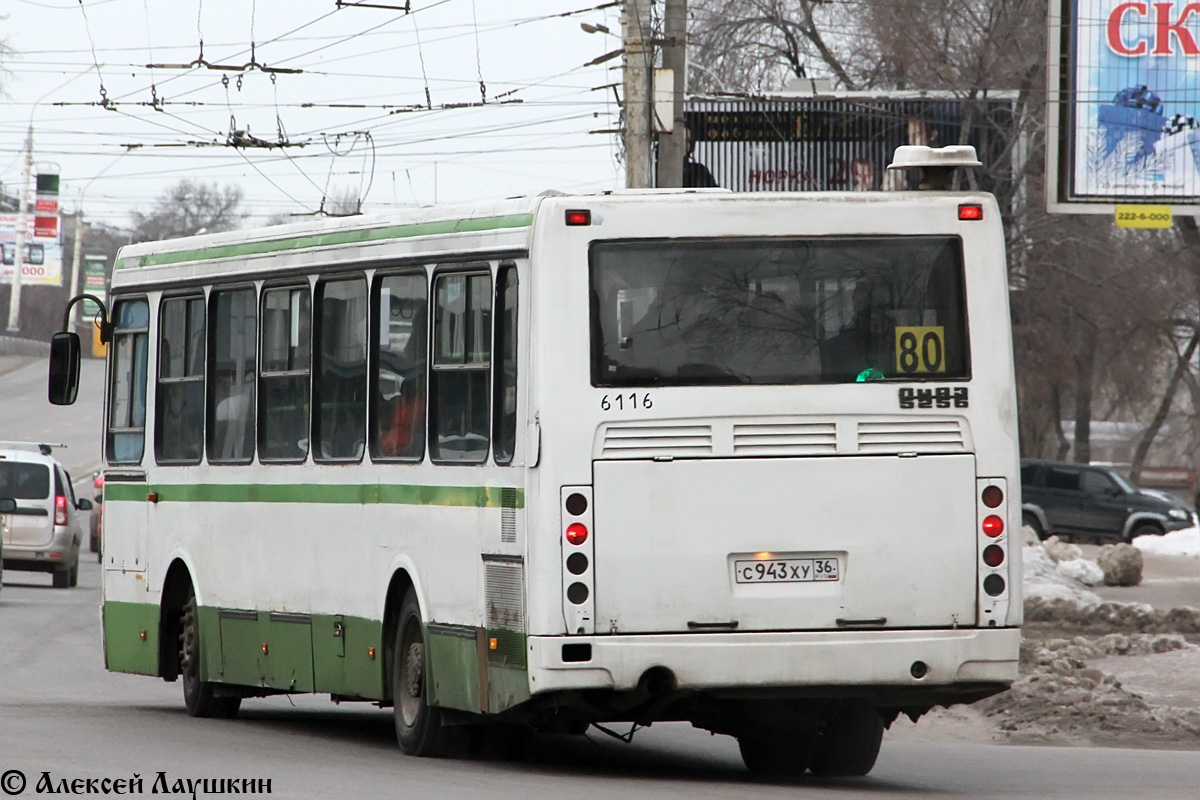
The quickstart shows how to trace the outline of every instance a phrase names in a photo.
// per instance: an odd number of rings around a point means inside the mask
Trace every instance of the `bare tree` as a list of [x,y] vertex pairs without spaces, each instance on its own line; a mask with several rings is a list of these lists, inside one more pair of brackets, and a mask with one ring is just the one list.
[[836,28],[839,18],[849,18],[848,4],[832,3],[821,0],[702,0],[695,4],[689,38],[694,69],[691,73],[692,91],[756,92],[779,87],[790,77],[806,77],[831,72],[848,88],[857,88],[826,40],[823,31]]
[[206,184],[183,180],[166,190],[158,199],[156,210],[146,213],[137,210],[132,213],[133,231],[132,241],[154,241],[192,235],[202,232],[217,232],[236,229],[244,216],[238,211],[243,196],[240,188],[228,184],[223,190],[215,184]]

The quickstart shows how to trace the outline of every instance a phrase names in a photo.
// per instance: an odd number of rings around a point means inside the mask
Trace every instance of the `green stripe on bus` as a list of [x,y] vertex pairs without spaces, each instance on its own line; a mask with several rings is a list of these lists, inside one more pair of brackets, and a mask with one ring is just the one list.
[[533,222],[533,214],[514,215],[441,221],[347,231],[336,231],[284,239],[215,246],[206,248],[151,254],[121,259],[116,265],[117,270],[133,268],[166,265],[194,261],[253,255],[334,245],[367,243],[384,240],[459,233],[466,233],[529,227]]
[[[502,508],[502,487],[465,487],[389,484],[137,484],[109,483],[105,488],[105,499],[116,501],[147,501],[150,493],[157,493],[157,502],[285,503],[348,504],[388,504],[496,508]],[[511,504],[516,508],[524,508],[524,489],[509,489],[516,494]]]

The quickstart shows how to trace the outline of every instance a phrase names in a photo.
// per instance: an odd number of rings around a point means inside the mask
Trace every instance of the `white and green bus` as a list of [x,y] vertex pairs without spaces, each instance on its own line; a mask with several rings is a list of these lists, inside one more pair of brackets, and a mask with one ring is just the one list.
[[[680,720],[737,738],[748,767],[766,773],[866,774],[874,763],[884,727],[898,716],[994,695],[1016,679],[1021,617],[1016,409],[1003,233],[995,199],[980,192],[769,193],[680,190],[546,196],[319,221],[129,246],[121,251],[112,279],[104,448],[103,629],[107,669],[181,681],[190,714],[231,717],[245,698],[301,691],[392,706],[400,748],[413,755],[442,755],[480,731],[576,731],[595,725]],[[74,344],[59,333],[51,363],[51,398],[70,400]],[[974,155],[909,147],[908,165],[949,169]]]

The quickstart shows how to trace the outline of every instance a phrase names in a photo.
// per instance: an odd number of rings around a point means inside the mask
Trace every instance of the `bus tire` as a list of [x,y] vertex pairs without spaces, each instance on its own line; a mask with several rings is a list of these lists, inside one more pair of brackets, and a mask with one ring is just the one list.
[[820,776],[865,776],[871,771],[877,759],[884,729],[883,720],[877,709],[870,705],[858,703],[846,703],[831,721],[824,734],[811,768],[813,773]]
[[233,718],[240,708],[241,698],[215,696],[215,683],[200,680],[200,645],[198,609],[194,593],[189,586],[187,597],[181,614],[179,639],[180,645],[179,660],[181,671],[185,705],[190,716],[204,718]]
[[398,742],[402,751],[410,756],[435,757],[445,755],[441,709],[428,703],[427,661],[422,619],[415,593],[409,588],[400,606],[392,662],[392,690],[394,723]]
[[776,730],[766,729],[738,737],[739,750],[745,765],[750,772],[755,775],[771,777],[792,777],[802,775],[809,767],[814,753],[810,737]]

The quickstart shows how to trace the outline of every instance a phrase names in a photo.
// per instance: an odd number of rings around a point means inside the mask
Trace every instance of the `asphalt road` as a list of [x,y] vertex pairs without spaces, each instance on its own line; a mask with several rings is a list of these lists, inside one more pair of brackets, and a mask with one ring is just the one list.
[[[359,704],[334,705],[322,697],[278,697],[246,701],[237,720],[194,720],[184,713],[180,685],[104,671],[99,627],[100,565],[84,558],[77,589],[52,590],[45,575],[9,572],[0,595],[0,792],[15,790],[23,774],[26,788],[15,796],[33,797],[45,771],[53,782],[141,778],[143,795],[151,795],[160,771],[170,791],[179,779],[269,779],[272,796],[284,798],[453,798],[772,797],[839,798],[893,797],[1064,798],[1197,797],[1200,752],[1008,746],[976,743],[951,735],[939,739],[890,732],[875,770],[868,778],[836,781],[811,779],[788,784],[756,781],[743,768],[734,741],[678,724],[657,725],[640,733],[629,746],[593,732],[586,737],[537,737],[525,761],[408,759],[396,748],[389,711]],[[43,365],[35,364],[0,375],[0,438],[49,438],[70,444],[63,460],[79,474],[99,436],[99,365],[87,365],[82,404],[66,410],[45,406]]]

